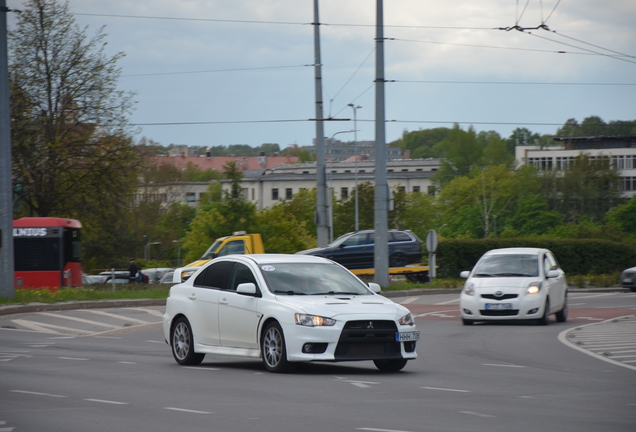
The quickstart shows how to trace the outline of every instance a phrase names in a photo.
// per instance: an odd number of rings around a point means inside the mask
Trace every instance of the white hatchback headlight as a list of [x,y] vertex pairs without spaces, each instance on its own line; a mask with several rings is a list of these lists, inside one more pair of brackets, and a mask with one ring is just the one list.
[[295,321],[297,325],[307,326],[311,327],[318,326],[332,326],[336,324],[336,320],[319,316],[314,316],[314,315],[295,313]]
[[526,290],[526,294],[529,295],[534,295],[540,292],[542,284],[541,282],[532,282],[528,287]]
[[415,324],[414,323],[413,318],[411,313],[408,313],[408,314],[400,318],[398,322],[399,322],[400,325],[407,325],[411,326]]
[[475,294],[474,285],[473,283],[470,283],[466,284],[463,290],[464,294],[469,295],[467,296],[472,296]]

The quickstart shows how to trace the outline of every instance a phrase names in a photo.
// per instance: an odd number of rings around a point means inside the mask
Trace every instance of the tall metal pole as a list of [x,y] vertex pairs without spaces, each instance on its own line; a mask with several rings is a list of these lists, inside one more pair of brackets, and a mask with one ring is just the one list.
[[348,106],[352,107],[354,116],[354,160],[355,168],[354,166],[355,186],[354,195],[355,211],[355,231],[359,231],[359,214],[358,191],[358,163],[357,130],[357,109],[361,108],[363,107],[353,104],[348,104]]
[[317,239],[319,247],[325,247],[328,243],[329,230],[327,212],[327,190],[325,164],[324,131],[322,89],[321,60],[319,21],[319,9],[318,0],[314,0],[314,49],[315,89],[316,144],[316,152],[317,204],[316,220],[317,226]]
[[385,131],[384,56],[383,9],[383,0],[376,0],[377,10],[376,35],[376,74],[375,87],[376,91],[375,126],[376,143],[375,148],[375,160],[374,221],[375,237],[374,256],[375,282],[384,287],[389,287],[388,258],[388,189],[386,177],[386,152]]
[[0,0],[0,298],[8,298],[12,299],[15,297],[14,276],[13,220],[12,191],[12,185],[11,176],[12,170],[9,91],[8,65],[7,28],[6,15],[9,11],[6,6],[6,0]]

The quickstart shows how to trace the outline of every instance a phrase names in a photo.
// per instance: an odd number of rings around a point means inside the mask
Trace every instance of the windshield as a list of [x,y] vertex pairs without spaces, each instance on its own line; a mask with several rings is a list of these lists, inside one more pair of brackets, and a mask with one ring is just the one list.
[[222,242],[222,240],[221,239],[217,239],[210,247],[202,256],[199,260],[206,260],[213,259],[214,257],[214,253],[218,248]]
[[360,295],[368,295],[372,294],[360,280],[336,264],[276,263],[278,264],[264,264],[260,265],[261,272],[267,283],[269,290],[276,294],[299,295],[330,295],[337,294]]
[[536,255],[513,254],[509,255],[493,255],[484,257],[478,264],[474,272],[473,277],[534,277],[538,276],[538,260]]

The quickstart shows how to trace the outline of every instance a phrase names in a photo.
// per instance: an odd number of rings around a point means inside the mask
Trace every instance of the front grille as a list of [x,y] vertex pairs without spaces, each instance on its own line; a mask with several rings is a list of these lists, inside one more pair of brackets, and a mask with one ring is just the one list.
[[395,336],[397,332],[397,327],[393,321],[381,321],[366,320],[362,321],[351,321],[346,323],[339,339],[335,352],[335,360],[357,360],[391,358],[400,358],[401,354],[400,343],[395,341]]
[[518,315],[519,310],[480,310],[480,314],[483,316],[514,316]]
[[505,294],[501,296],[498,297],[492,294],[482,294],[481,297],[485,299],[498,300],[504,300],[516,298],[519,296],[516,294]]

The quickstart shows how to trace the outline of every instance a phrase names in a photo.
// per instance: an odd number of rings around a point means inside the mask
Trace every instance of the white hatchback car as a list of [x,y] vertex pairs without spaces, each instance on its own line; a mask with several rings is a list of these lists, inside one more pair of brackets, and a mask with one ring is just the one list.
[[468,278],[460,295],[460,311],[464,325],[472,325],[475,321],[498,320],[534,320],[541,325],[548,324],[550,314],[556,314],[557,322],[565,322],[567,318],[567,285],[565,276],[553,254],[548,249],[528,248],[508,248],[489,251],[482,256],[471,272],[465,271],[461,272],[461,277]]
[[[292,362],[373,360],[377,368],[383,371],[397,371],[402,369],[408,361],[417,358],[415,346],[420,337],[409,310],[378,294],[381,288],[376,284],[367,285],[342,266],[324,258],[305,255],[256,254],[252,255],[233,255],[217,258],[203,266],[186,281],[171,287],[163,320],[164,335],[177,363],[184,365],[200,364],[206,354],[226,355],[262,358],[266,369],[272,372],[282,372],[290,368]],[[175,270],[175,280],[180,281],[180,273],[193,268]]]

